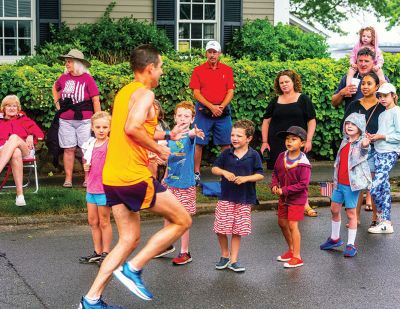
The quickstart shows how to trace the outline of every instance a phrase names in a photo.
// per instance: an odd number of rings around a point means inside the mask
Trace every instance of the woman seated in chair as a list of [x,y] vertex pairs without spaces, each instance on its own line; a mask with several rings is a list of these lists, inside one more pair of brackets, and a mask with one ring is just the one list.
[[10,162],[16,187],[16,206],[25,206],[26,204],[23,193],[23,189],[22,185],[23,181],[23,159],[29,158],[34,156],[34,144],[39,140],[43,139],[44,134],[35,122],[26,116],[21,110],[20,102],[18,97],[14,95],[7,95],[2,101],[0,109],[0,173],[2,172],[5,166]]

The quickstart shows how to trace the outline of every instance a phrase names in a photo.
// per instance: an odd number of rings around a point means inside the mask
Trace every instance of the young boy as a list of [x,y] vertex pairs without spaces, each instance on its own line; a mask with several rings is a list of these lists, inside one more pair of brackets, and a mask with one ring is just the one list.
[[344,244],[340,237],[340,232],[341,220],[340,211],[343,203],[345,203],[347,216],[349,224],[348,229],[348,240],[346,248],[344,251],[344,257],[353,257],[357,254],[357,250],[355,246],[355,241],[357,230],[357,223],[356,208],[360,190],[370,189],[371,185],[371,176],[367,159],[369,146],[370,141],[364,136],[366,125],[365,115],[356,113],[351,113],[345,120],[343,129],[344,136],[338,152],[334,166],[334,189],[331,199],[332,227],[331,236],[324,243],[320,245],[320,250],[329,250]]
[[[196,191],[194,169],[195,136],[204,139],[204,133],[196,127],[189,131],[189,129],[194,120],[195,114],[195,109],[193,103],[187,101],[183,101],[176,105],[174,113],[174,119],[177,126],[189,132],[177,141],[168,140],[168,146],[171,150],[171,154],[168,158],[166,175],[163,184],[178,200],[185,208],[190,215],[196,214]],[[189,229],[181,236],[181,250],[178,256],[171,261],[175,265],[183,265],[193,261],[189,249]],[[156,257],[161,257],[174,251],[174,247],[172,245]],[[168,220],[165,220],[165,225],[169,224]]]
[[271,188],[273,194],[280,196],[278,207],[278,223],[288,246],[288,251],[277,258],[278,261],[285,262],[284,268],[295,268],[304,265],[300,253],[301,236],[298,225],[298,222],[304,219],[304,206],[307,201],[308,195],[308,187],[311,175],[311,165],[305,154],[300,149],[304,147],[307,133],[303,128],[296,126],[292,126],[286,131],[279,132],[278,136],[285,139],[286,151],[281,153],[278,157],[273,170]]
[[[253,122],[249,120],[239,120],[233,126],[231,134],[231,143],[233,147],[222,152],[215,162],[211,172],[215,175],[222,176],[221,185],[221,196],[217,204],[215,214],[214,231],[217,233],[221,251],[220,261],[216,265],[217,270],[228,268],[236,272],[244,272],[246,269],[239,264],[238,259],[241,237],[250,234],[251,230],[251,205],[256,203],[256,191],[255,182],[260,181],[264,178],[261,159],[257,152],[249,146],[255,131]],[[232,235],[231,242],[231,249],[229,250],[227,235]]]

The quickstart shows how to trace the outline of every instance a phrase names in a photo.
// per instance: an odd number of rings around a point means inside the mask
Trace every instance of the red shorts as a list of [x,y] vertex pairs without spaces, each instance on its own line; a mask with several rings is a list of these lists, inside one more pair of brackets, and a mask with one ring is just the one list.
[[215,213],[214,232],[220,234],[245,236],[251,234],[251,205],[247,204],[243,204],[220,200],[218,201]]
[[278,209],[278,218],[281,219],[286,219],[290,221],[302,221],[304,218],[304,205],[289,205],[285,204],[280,201],[279,200]]
[[190,187],[186,189],[172,187],[168,186],[165,182],[162,182],[162,185],[170,191],[178,200],[184,207],[189,214],[192,215],[196,214],[196,187],[194,186]]

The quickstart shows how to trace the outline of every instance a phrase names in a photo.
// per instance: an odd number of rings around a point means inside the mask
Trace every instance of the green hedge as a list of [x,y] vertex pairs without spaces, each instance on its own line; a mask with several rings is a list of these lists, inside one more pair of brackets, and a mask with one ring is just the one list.
[[[342,75],[347,71],[348,61],[344,59],[339,61],[328,59],[320,59],[284,62],[268,62],[240,60],[235,62],[226,56],[222,61],[232,66],[234,70],[236,87],[235,94],[232,104],[234,119],[249,118],[256,123],[258,131],[253,145],[259,147],[260,139],[260,129],[265,109],[274,96],[273,89],[273,81],[277,72],[283,69],[290,68],[295,70],[302,76],[303,92],[310,96],[315,106],[317,113],[317,129],[313,144],[313,156],[322,159],[333,159],[336,148],[341,138],[339,130],[339,124],[343,115],[343,108],[336,109],[331,106],[330,99],[336,88]],[[25,66],[3,65],[0,68],[0,97],[13,93],[19,95],[24,110],[38,122],[44,129],[48,128],[55,112],[51,95],[51,85],[63,71],[63,65],[55,65],[51,67],[44,65]],[[192,99],[191,90],[187,87],[193,68],[204,60],[196,60],[189,62],[171,60],[164,57],[164,73],[159,86],[156,90],[156,96],[164,105],[170,120],[174,105],[180,101]],[[100,88],[102,107],[109,110],[116,92],[133,78],[127,63],[110,66],[97,61],[92,61],[91,72]],[[384,69],[386,74],[395,85],[400,88],[399,70],[400,66],[400,55],[385,54],[385,62]]]

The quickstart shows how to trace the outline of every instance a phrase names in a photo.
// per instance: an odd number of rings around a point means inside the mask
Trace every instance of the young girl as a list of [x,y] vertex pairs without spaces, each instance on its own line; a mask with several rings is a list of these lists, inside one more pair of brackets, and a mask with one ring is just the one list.
[[391,197],[390,190],[389,173],[396,163],[400,152],[400,107],[396,105],[398,99],[395,88],[391,83],[386,83],[381,86],[377,92],[380,103],[387,109],[379,115],[378,124],[378,130],[376,134],[368,134],[367,136],[374,144],[376,152],[375,159],[375,174],[372,185],[371,194],[377,207],[379,224],[367,230],[371,233],[393,233],[393,227],[391,221]]
[[90,226],[94,245],[94,252],[90,255],[82,257],[78,260],[82,263],[96,263],[100,264],[111,250],[112,234],[112,229],[110,221],[110,209],[107,205],[102,182],[102,172],[106,156],[108,141],[108,136],[110,129],[111,116],[105,111],[95,112],[91,119],[91,126],[96,138],[91,137],[83,146],[84,156],[84,170],[88,172],[87,191],[86,197],[88,213],[88,222]]
[[[160,181],[164,175],[165,171],[166,162],[162,160],[154,153],[149,151],[148,154],[149,159],[149,163],[148,167],[152,174],[154,178]],[[161,105],[159,101],[155,99],[154,101],[154,105],[157,116],[158,122],[156,129],[156,131],[165,131],[169,129],[168,124],[164,121],[165,116],[165,112]],[[167,142],[164,140],[159,140],[157,143],[167,145]]]
[[375,71],[379,78],[380,84],[386,82],[382,68],[384,61],[382,53],[378,46],[378,40],[376,32],[373,27],[368,27],[360,29],[359,34],[359,40],[352,50],[350,57],[350,63],[351,67],[349,69],[346,80],[346,84],[347,86],[353,83],[357,83],[356,85],[357,87],[360,81],[353,81],[353,77],[357,71],[357,54],[359,50],[366,47],[370,49],[375,52],[375,57],[373,70]]
[[[196,214],[196,192],[194,170],[194,161],[195,137],[204,138],[204,132],[196,128],[189,130],[189,128],[194,121],[195,113],[195,108],[192,102],[183,101],[176,105],[174,115],[175,124],[185,131],[188,130],[188,134],[183,135],[180,139],[175,141],[169,140],[167,145],[171,150],[171,154],[168,159],[166,176],[163,183],[166,188],[172,192],[190,215]],[[181,236],[181,250],[177,257],[172,260],[173,264],[178,265],[183,265],[193,261],[189,249],[189,229]],[[173,246],[171,246],[155,257],[160,257],[172,252],[175,250]],[[165,224],[168,225],[170,223],[166,220]]]

